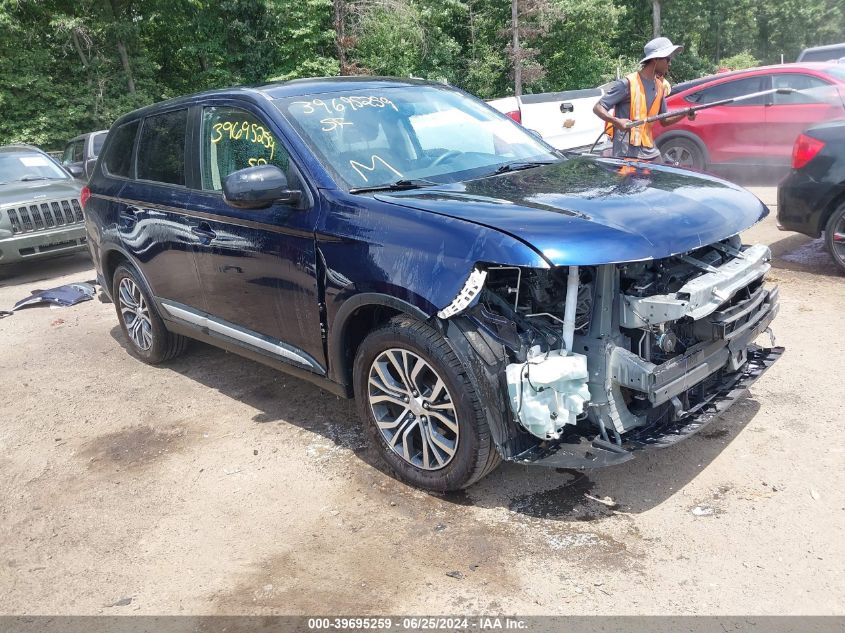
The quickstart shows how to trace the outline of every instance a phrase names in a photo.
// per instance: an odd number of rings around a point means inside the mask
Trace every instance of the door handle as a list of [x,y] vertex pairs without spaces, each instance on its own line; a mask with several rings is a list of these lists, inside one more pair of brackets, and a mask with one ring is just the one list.
[[119,216],[120,222],[125,228],[130,229],[134,227],[138,220],[137,216],[142,210],[138,207],[130,205],[125,207],[120,211]]
[[128,205],[121,211],[120,216],[128,220],[137,221],[137,214],[142,210],[136,206]]
[[208,243],[216,238],[217,234],[213,231],[207,222],[200,222],[199,224],[191,228],[191,232],[198,237],[199,237],[201,242]]

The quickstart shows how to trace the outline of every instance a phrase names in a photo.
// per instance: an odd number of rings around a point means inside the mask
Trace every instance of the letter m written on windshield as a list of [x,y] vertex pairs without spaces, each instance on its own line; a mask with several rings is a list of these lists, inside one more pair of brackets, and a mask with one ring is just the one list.
[[370,160],[371,162],[370,166],[369,166],[351,159],[349,162],[351,166],[365,182],[369,182],[367,177],[364,173],[364,171],[372,173],[377,169],[377,163],[381,163],[385,167],[397,175],[400,178],[404,175],[390,165],[383,159],[376,155],[372,155]]

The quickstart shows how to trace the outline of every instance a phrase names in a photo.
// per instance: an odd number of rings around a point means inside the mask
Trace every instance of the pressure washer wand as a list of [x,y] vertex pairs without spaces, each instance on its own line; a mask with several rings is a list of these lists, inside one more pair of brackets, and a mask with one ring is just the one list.
[[631,121],[630,123],[626,124],[625,129],[629,129],[640,126],[645,124],[663,120],[672,117],[683,115],[714,107],[754,98],[770,94],[791,94],[798,91],[793,88],[777,88],[756,92],[741,96],[724,99],[709,103],[673,111],[668,112],[643,119]]

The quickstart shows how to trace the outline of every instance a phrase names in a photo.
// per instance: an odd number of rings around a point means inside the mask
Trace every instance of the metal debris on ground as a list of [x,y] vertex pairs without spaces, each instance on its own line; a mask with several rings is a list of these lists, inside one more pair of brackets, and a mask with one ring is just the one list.
[[94,297],[95,291],[95,282],[86,282],[82,283],[73,283],[45,290],[36,290],[32,292],[30,296],[19,301],[14,306],[12,311],[29,306],[47,303],[64,307],[72,306],[84,301],[90,300]]
[[587,493],[583,493],[585,497],[591,500],[609,507],[616,507],[617,503],[610,496],[606,496],[602,498],[595,497]]
[[458,571],[448,571],[450,572],[446,572],[446,575],[453,578],[458,579],[460,580],[464,578],[464,574],[462,572]]

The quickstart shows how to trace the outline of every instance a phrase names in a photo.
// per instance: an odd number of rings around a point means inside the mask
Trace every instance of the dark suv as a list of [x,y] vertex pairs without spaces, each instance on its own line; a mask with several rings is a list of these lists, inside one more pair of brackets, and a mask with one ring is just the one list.
[[468,486],[493,469],[501,459],[557,467],[602,466],[626,461],[637,448],[668,445],[698,430],[779,357],[780,350],[752,344],[777,313],[777,290],[763,284],[770,256],[768,247],[741,245],[738,234],[768,213],[756,197],[733,185],[673,168],[590,158],[567,158],[476,98],[448,86],[408,80],[338,78],[300,81],[210,92],[157,104],[124,116],[113,125],[93,175],[86,209],[91,248],[101,283],[113,299],[132,354],[154,364],[183,352],[187,337],[205,341],[308,379],[333,393],[355,398],[375,444],[395,474],[420,487],[444,491]]

